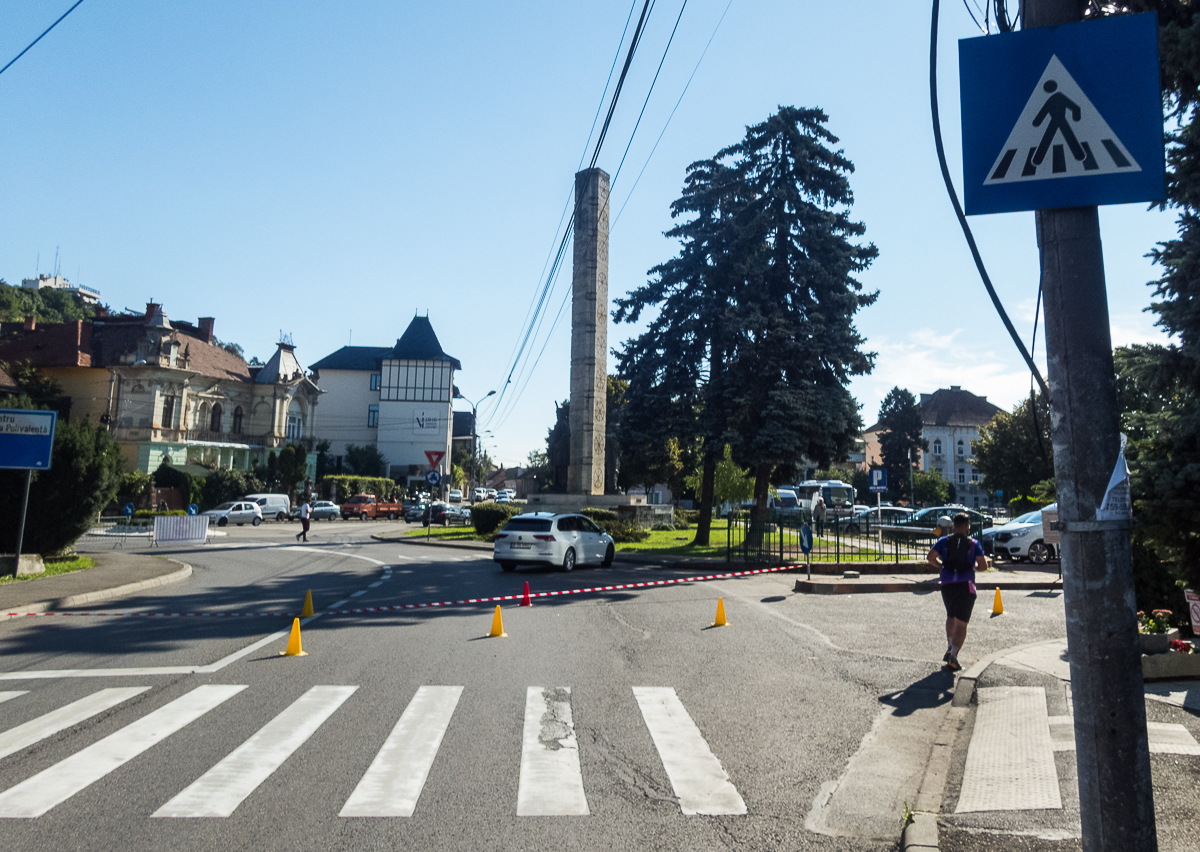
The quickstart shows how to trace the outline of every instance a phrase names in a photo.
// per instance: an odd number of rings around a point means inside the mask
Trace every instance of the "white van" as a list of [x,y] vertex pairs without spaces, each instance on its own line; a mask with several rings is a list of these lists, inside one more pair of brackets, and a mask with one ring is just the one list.
[[289,497],[285,494],[248,494],[241,499],[256,503],[260,508],[263,519],[274,519],[278,521],[289,520],[291,509]]

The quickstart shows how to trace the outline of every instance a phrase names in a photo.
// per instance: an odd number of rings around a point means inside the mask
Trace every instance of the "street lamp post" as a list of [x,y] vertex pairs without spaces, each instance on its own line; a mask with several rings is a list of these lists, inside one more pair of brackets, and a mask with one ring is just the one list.
[[463,395],[457,394],[459,398],[461,398],[468,402],[472,408],[472,431],[471,435],[472,445],[472,450],[471,469],[469,479],[469,485],[472,502],[474,499],[474,485],[477,466],[477,438],[476,431],[477,407],[484,400],[491,396],[496,394],[496,390],[491,390],[486,395],[476,402],[473,403]]

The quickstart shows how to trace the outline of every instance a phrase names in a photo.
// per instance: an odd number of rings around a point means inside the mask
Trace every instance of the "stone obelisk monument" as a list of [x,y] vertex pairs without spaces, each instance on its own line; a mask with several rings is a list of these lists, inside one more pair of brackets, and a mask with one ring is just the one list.
[[607,304],[609,224],[609,175],[601,169],[593,168],[576,173],[572,294],[572,324],[569,425],[570,429],[570,453],[567,494],[603,495],[605,488],[605,449],[607,370]]

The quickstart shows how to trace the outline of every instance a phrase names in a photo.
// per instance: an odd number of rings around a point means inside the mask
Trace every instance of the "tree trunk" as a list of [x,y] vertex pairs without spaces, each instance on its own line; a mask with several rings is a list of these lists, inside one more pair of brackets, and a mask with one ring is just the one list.
[[757,550],[761,548],[768,517],[768,503],[770,480],[774,465],[767,463],[757,465],[755,472],[754,503],[751,515],[751,522],[747,533],[746,542],[748,549]]
[[714,500],[715,475],[717,463],[717,454],[712,440],[706,440],[703,461],[701,494],[696,534],[693,544],[707,547],[710,543],[711,526]]

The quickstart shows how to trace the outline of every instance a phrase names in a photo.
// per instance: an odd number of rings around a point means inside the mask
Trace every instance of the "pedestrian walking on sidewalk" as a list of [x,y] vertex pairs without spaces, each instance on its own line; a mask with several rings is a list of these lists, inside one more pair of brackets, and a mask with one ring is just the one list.
[[[968,625],[977,596],[975,570],[987,570],[987,561],[980,543],[970,536],[970,516],[961,512],[953,517],[952,534],[940,537],[927,556],[928,563],[935,568],[940,568],[941,593],[947,614],[946,623],[947,649],[942,660],[951,671],[961,670],[958,656],[965,641]],[[940,528],[944,519],[938,519]]]
[[302,530],[296,537],[298,541],[302,540],[307,543],[307,535],[310,528],[310,521],[311,507],[306,497],[300,508],[300,518],[302,526]]
[[812,506],[812,515],[816,530],[818,536],[823,535],[824,527],[827,515],[827,509],[821,493],[817,493],[814,498]]

